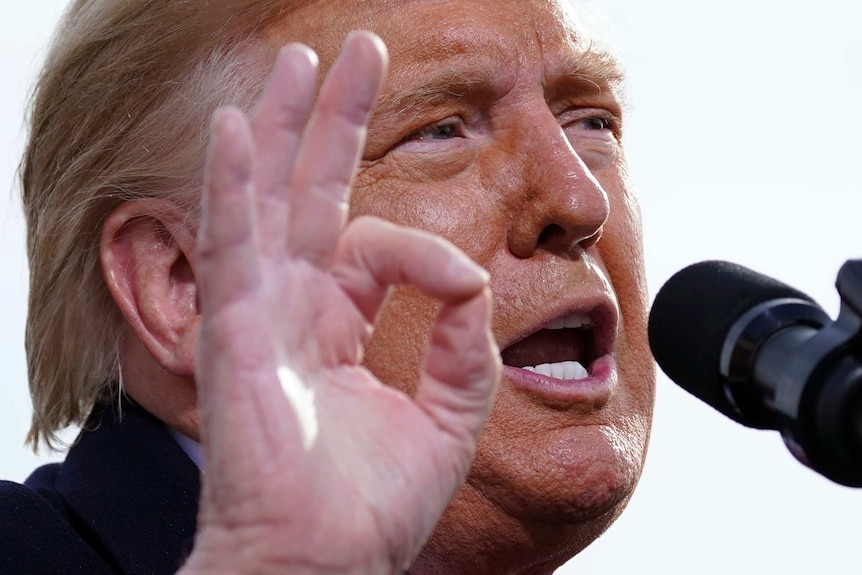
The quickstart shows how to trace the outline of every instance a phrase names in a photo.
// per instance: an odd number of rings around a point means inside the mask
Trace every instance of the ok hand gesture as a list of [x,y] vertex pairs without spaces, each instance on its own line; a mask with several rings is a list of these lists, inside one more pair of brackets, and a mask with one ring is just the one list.
[[[369,33],[351,34],[315,101],[317,58],[308,48],[294,45],[283,48],[252,120],[235,109],[222,109],[215,116],[196,259],[202,314],[196,372],[204,449],[204,483],[196,547],[185,568],[186,572],[277,573],[393,573],[406,569],[433,529],[447,503],[466,477],[499,374],[498,353],[489,330],[490,300],[486,273],[445,240],[372,218],[347,219],[350,189],[363,146],[368,118],[384,76],[387,57],[381,41]],[[412,398],[382,384],[360,364],[376,316],[392,284],[410,284],[442,302],[440,314],[431,332],[418,392]]]

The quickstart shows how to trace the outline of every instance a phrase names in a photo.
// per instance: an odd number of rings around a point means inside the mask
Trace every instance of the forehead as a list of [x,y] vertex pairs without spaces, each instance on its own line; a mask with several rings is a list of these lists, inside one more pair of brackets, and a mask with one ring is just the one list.
[[272,40],[279,45],[293,40],[308,44],[319,53],[322,69],[326,70],[338,54],[344,38],[351,30],[364,29],[373,31],[386,42],[390,55],[390,75],[399,75],[444,65],[456,74],[467,73],[471,67],[484,71],[485,75],[513,73],[513,65],[525,70],[541,71],[544,75],[583,73],[611,83],[620,76],[614,60],[600,49],[579,19],[577,11],[568,0],[319,0],[303,4],[272,30]]
[[414,59],[451,57],[466,54],[480,54],[503,57],[513,48],[522,53],[533,50],[550,51],[563,48],[576,49],[586,41],[586,33],[574,17],[574,13],[567,3],[559,3],[552,0],[388,0],[386,11],[377,13],[366,20],[368,24],[376,27],[392,45],[391,52],[395,58],[407,53]]

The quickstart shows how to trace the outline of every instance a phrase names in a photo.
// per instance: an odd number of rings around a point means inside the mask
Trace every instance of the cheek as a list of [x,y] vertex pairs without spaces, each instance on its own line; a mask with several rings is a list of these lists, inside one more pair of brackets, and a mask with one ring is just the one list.
[[607,223],[599,248],[619,301],[622,319],[621,332],[617,353],[621,379],[628,389],[625,404],[621,406],[620,422],[627,427],[633,437],[648,437],[654,399],[655,367],[649,347],[647,333],[648,305],[648,287],[646,281],[639,205],[626,187],[621,185],[609,192],[611,204],[611,215]]
[[610,206],[610,215],[604,227],[602,238],[598,245],[602,258],[607,268],[623,312],[623,318],[626,323],[626,329],[636,330],[631,336],[643,336],[645,343],[646,333],[646,316],[648,301],[648,287],[646,281],[640,208],[637,200],[627,184],[625,169],[621,169],[611,177],[600,179],[608,195]]
[[429,332],[438,308],[436,303],[412,287],[399,287],[393,289],[377,317],[373,334],[366,346],[366,354],[363,364],[382,382],[398,389],[412,396],[418,383]]
[[[374,169],[361,173],[354,188],[350,209],[350,216],[371,215],[401,225],[433,233],[450,241],[481,263],[486,259],[482,245],[483,235],[480,231],[487,228],[486,217],[482,217],[482,209],[472,197],[468,199],[469,185],[439,182],[420,183],[392,178],[374,177]],[[384,383],[412,395],[418,382],[429,333],[439,308],[437,303],[414,288],[404,286],[393,288],[377,317],[373,334],[367,345],[364,365]]]
[[390,164],[375,165],[361,172],[354,187],[349,216],[372,215],[405,226],[429,232],[448,240],[478,263],[487,268],[494,252],[501,243],[506,224],[505,208],[496,195],[490,192],[478,166],[462,166],[451,172],[437,172],[420,180],[405,177],[400,165],[390,162]]

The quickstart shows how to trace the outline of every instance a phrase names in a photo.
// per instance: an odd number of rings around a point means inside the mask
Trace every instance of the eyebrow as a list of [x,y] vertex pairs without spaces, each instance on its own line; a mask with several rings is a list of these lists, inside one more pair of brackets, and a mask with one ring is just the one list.
[[407,113],[420,106],[434,106],[481,92],[488,92],[492,97],[495,90],[494,81],[500,77],[498,71],[483,65],[472,65],[468,62],[462,62],[460,65],[432,73],[417,84],[412,84],[407,88],[396,93],[386,101],[382,102],[376,113],[383,117]]
[[[472,95],[486,96],[490,99],[503,96],[511,87],[500,83],[500,79],[504,74],[504,64],[489,67],[486,60],[480,62],[467,58],[455,58],[460,61],[451,66],[451,60],[440,66],[421,81],[393,94],[387,100],[379,102],[375,115],[377,119],[385,121],[406,114],[420,107],[431,107]],[[583,91],[595,90],[601,93],[609,92],[617,98],[621,98],[625,76],[617,58],[607,50],[591,45],[582,51],[564,56],[548,72],[545,79],[546,91],[550,93],[552,100],[556,91],[576,89]]]
[[[612,53],[606,49],[590,42],[586,48],[575,54],[568,54],[559,61],[550,72],[546,78],[546,89],[553,93],[553,89],[559,84],[566,86],[570,85],[574,82],[577,86],[590,86],[594,88],[601,94],[609,92],[618,99],[622,100],[625,86],[625,74],[618,58]],[[620,101],[621,107],[624,102]]]

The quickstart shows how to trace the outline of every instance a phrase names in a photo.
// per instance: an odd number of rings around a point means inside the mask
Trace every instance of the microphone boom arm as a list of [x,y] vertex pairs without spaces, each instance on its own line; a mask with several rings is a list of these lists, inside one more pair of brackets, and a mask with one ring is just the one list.
[[798,460],[835,482],[852,487],[862,487],[862,260],[848,260],[839,271],[836,284],[841,300],[840,316],[833,323],[827,314],[813,302],[792,298],[766,301],[739,318],[731,328],[722,351],[720,370],[725,379],[725,392],[740,416],[739,421],[753,427],[779,430],[786,445]]

